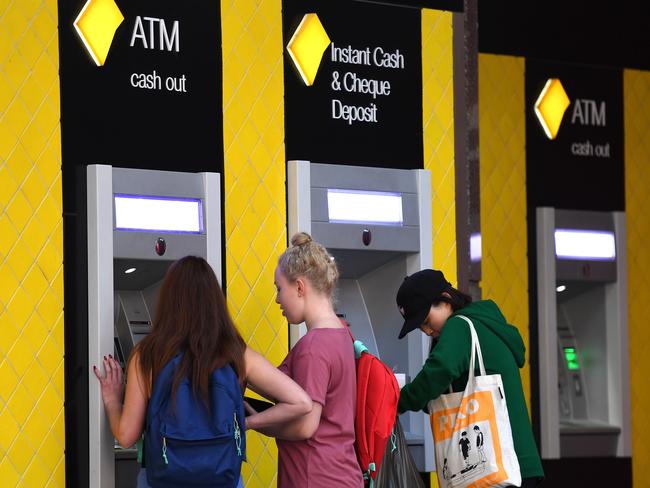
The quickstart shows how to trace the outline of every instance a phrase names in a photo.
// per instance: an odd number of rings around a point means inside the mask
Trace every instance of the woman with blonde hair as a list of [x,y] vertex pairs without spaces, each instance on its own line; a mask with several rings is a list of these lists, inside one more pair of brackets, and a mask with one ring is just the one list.
[[[171,394],[174,399],[182,382],[188,381],[196,396],[209,404],[209,385],[214,371],[223,367],[243,391],[246,385],[253,390],[276,401],[276,405],[246,419],[246,428],[254,427],[258,428],[294,420],[312,411],[312,402],[303,390],[293,381],[275,368],[258,353],[248,347],[235,327],[227,309],[225,298],[213,270],[202,257],[188,256],[173,263],[165,275],[161,287],[151,333],[135,346],[127,365],[128,380],[123,402],[122,398],[124,390],[121,367],[111,355],[104,357],[104,375],[94,366],[94,372],[100,382],[104,405],[113,435],[121,446],[130,447],[142,436],[148,414],[147,407],[155,388],[157,379],[166,366],[175,361]],[[230,482],[219,482],[218,487],[229,487],[241,484],[239,472]],[[142,470],[138,478],[138,487],[146,487],[148,478],[146,470]],[[182,486],[199,486],[198,480],[187,478]],[[171,483],[162,481],[165,487]]]
[[291,245],[280,257],[275,271],[276,301],[290,324],[306,323],[308,333],[297,342],[279,368],[301,386],[313,400],[312,412],[298,419],[255,430],[277,438],[279,458],[278,465],[278,488],[306,487],[311,488],[363,488],[362,473],[357,461],[354,445],[355,440],[354,419],[356,396],[356,378],[353,342],[345,325],[337,316],[333,307],[333,295],[338,276],[336,264],[325,248],[305,233],[298,233],[291,238]]

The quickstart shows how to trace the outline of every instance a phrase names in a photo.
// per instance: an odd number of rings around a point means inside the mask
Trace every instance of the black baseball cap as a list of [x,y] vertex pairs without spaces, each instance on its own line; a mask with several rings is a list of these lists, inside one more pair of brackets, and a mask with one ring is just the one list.
[[398,291],[396,299],[400,312],[405,320],[398,337],[400,339],[413,330],[417,329],[425,320],[430,310],[431,305],[440,299],[442,293],[452,286],[446,279],[440,270],[425,269],[417,272],[405,278]]

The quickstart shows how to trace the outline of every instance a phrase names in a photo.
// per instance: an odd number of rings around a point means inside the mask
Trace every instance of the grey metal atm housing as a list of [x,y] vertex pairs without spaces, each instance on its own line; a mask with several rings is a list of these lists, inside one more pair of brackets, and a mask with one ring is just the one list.
[[[406,170],[360,167],[313,163],[306,161],[288,161],[288,193],[289,235],[302,231],[310,233],[315,240],[323,244],[336,260],[340,274],[335,303],[337,313],[349,323],[353,335],[397,373],[403,373],[407,379],[415,376],[428,356],[430,344],[428,337],[416,330],[401,340],[397,338],[403,319],[396,306],[395,295],[404,277],[432,265],[431,208],[431,172],[424,170]],[[370,222],[350,222],[330,221],[328,207],[328,189],[373,192],[388,192],[401,197],[403,221],[401,225],[382,225]],[[432,437],[428,417],[421,413],[409,413],[400,417],[413,454],[420,471],[435,471]],[[290,341],[292,347],[306,331],[303,324],[290,324]]]
[[[219,280],[221,276],[221,230],[220,175],[213,173],[190,173],[114,168],[107,165],[89,165],[87,171],[88,203],[88,351],[90,371],[93,364],[101,364],[100,357],[111,352],[124,364],[129,356],[133,347],[150,331],[161,280],[172,262],[186,255],[203,256],[210,264]],[[98,381],[93,376],[89,380],[89,433],[90,473],[89,486],[101,488],[132,487],[139,469],[134,448],[124,449],[116,444],[105,416]],[[133,230],[119,230],[115,224],[115,194],[149,197],[192,199],[200,200],[202,231],[191,233]],[[164,253],[156,252],[156,244],[160,239],[164,240]]]
[[[542,457],[546,459],[574,457],[627,457],[631,455],[627,326],[627,276],[625,218],[624,213],[573,211],[548,208],[537,208],[537,252],[539,339],[541,447]],[[572,258],[558,255],[555,242],[557,229],[584,231],[609,232],[614,235],[615,255],[614,259]]]

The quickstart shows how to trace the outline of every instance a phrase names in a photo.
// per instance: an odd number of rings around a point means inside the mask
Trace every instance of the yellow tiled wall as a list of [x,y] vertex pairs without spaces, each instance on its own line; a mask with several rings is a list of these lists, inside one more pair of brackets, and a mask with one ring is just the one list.
[[57,8],[56,0],[35,0],[30,2],[16,1],[0,2],[0,484],[3,488],[22,487],[63,487],[65,483],[64,371],[63,366],[64,341],[63,320],[63,250],[59,88],[58,69]]
[[648,358],[650,354],[650,328],[647,321],[650,316],[650,250],[648,245],[650,235],[650,72],[626,70],[624,74],[625,174],[628,253],[629,357],[630,373],[633,467],[633,486],[638,487],[648,486],[650,477],[650,440],[647,435],[650,430],[650,392],[648,388]]
[[[225,204],[227,293],[230,310],[245,340],[277,365],[288,353],[288,331],[286,322],[275,302],[273,275],[278,256],[286,247],[286,219],[283,80],[283,54],[281,0],[239,0],[235,2],[223,0],[221,4],[222,18],[224,138],[225,162]],[[254,433],[247,433],[247,462],[242,470],[246,487],[261,487],[276,486],[277,448],[274,440]]]
[[448,280],[452,283],[457,283],[455,195],[454,141],[453,90],[453,54],[452,13],[423,9],[422,14],[423,127],[424,167],[432,172],[432,207],[433,267],[442,270]]
[[[526,199],[525,110],[525,64],[523,58],[484,54],[479,54],[479,124],[480,170],[480,212],[482,243],[482,297],[494,300],[502,310],[508,321],[518,327],[525,344],[529,345],[528,259]],[[530,373],[528,362],[521,372],[522,382],[530,410]]]
[[[422,44],[423,128],[424,168],[432,172],[432,226],[433,248],[432,252],[434,268],[442,270],[448,280],[453,284],[457,284],[456,228],[454,148],[453,83],[453,46],[452,13],[422,9]],[[439,487],[436,475],[430,477],[431,488]]]

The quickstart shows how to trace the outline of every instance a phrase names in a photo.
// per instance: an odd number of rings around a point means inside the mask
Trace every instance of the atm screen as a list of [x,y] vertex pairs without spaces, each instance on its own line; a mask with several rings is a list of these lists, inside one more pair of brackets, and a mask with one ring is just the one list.
[[577,354],[574,347],[564,347],[563,350],[568,370],[573,371],[580,369]]
[[115,229],[127,231],[154,231],[176,233],[203,233],[203,226],[202,203],[200,199],[192,198],[175,198],[158,196],[138,195],[114,194],[115,216]]
[[358,190],[336,189],[327,189],[328,215],[329,221],[339,223],[369,223],[383,225],[403,225],[402,195],[400,193]]

